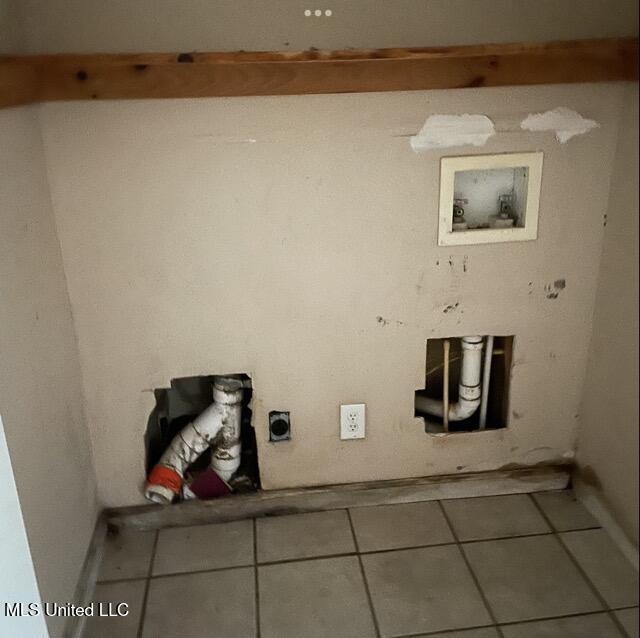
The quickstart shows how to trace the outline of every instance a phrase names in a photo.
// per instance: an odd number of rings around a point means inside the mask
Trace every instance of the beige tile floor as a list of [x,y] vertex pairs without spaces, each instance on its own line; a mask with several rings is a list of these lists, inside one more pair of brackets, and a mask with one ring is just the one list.
[[124,533],[109,539],[94,598],[98,602],[127,602],[131,611],[126,618],[90,619],[84,634],[86,638],[421,638],[638,638],[638,574],[601,528],[568,491],[534,495],[514,495],[358,508],[138,533]]

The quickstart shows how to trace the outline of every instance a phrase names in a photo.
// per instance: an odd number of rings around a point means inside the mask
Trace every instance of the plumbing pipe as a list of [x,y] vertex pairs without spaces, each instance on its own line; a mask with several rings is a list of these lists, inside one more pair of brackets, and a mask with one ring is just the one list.
[[[444,365],[441,363],[427,370],[425,377],[427,378],[439,370],[443,369]],[[505,350],[501,348],[496,348],[494,347],[493,351],[493,355],[496,356],[500,355],[504,355]],[[461,358],[459,355],[454,357],[450,357],[449,362],[452,363],[460,360]]]
[[146,498],[154,502],[165,504],[171,503],[175,495],[180,492],[184,479],[185,471],[210,445],[213,449],[211,466],[226,482],[240,466],[241,445],[240,440],[242,389],[242,381],[231,377],[214,377],[213,394],[213,403],[194,420],[177,434],[149,475],[145,492]]
[[449,432],[449,365],[450,343],[449,339],[445,339],[443,343],[443,364],[444,368],[443,373],[443,426],[444,432]]
[[[480,405],[481,391],[482,336],[465,336],[461,338],[462,350],[462,358],[459,382],[458,402],[448,405],[448,421],[458,421],[466,419],[473,415]],[[418,411],[440,417],[444,417],[444,406],[442,401],[421,396],[417,396],[415,400],[415,406]]]
[[240,465],[241,447],[241,420],[243,389],[243,382],[235,378],[219,377],[214,382],[213,396],[216,403],[227,406],[228,416],[222,419],[223,426],[214,442],[214,446],[210,466],[224,481],[228,481],[237,470]]
[[484,358],[484,362],[481,395],[479,426],[479,430],[484,430],[486,426],[487,411],[491,371],[491,367],[493,352],[494,338],[492,335],[488,335],[486,339],[486,346]]

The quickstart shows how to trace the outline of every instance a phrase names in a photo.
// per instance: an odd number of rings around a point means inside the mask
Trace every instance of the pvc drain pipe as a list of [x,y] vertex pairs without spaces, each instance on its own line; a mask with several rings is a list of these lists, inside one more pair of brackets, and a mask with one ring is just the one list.
[[[474,414],[480,405],[481,390],[482,349],[483,345],[481,336],[465,336],[461,338],[462,350],[462,357],[458,391],[458,402],[449,405],[448,412],[448,421],[460,421],[468,418]],[[444,403],[438,400],[418,395],[415,400],[415,406],[418,411],[440,417],[444,416]]]
[[213,448],[211,466],[226,482],[239,467],[241,449],[240,434],[243,385],[240,380],[229,377],[214,377],[213,394],[213,403],[194,420],[177,434],[149,475],[144,496],[155,503],[169,504],[182,487],[185,471],[209,446]]

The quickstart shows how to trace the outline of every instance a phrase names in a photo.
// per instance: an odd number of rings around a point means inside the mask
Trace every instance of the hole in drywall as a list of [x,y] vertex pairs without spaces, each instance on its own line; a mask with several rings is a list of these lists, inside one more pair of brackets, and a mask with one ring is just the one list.
[[[508,419],[510,375],[514,336],[494,336],[490,365],[485,424],[481,428],[483,382],[486,378],[485,374],[486,354],[489,341],[488,337],[453,337],[446,339],[428,339],[426,349],[426,364],[425,387],[415,392],[415,415],[424,419],[426,432],[432,434],[466,432],[507,428]],[[445,340],[449,345],[449,370],[448,389],[449,417],[447,425],[444,419]]]
[[[169,388],[155,389],[156,404],[149,417],[144,439],[146,460],[146,471],[148,476],[176,435],[212,404],[214,375],[176,378],[172,380]],[[223,376],[239,379],[242,383],[241,425],[240,429],[241,449],[240,466],[227,482],[235,492],[243,492],[261,489],[255,429],[252,424],[252,411],[250,407],[253,392],[251,378],[245,372]],[[185,475],[185,484],[188,485],[209,468],[212,458],[212,451],[210,447],[204,451],[189,467]]]

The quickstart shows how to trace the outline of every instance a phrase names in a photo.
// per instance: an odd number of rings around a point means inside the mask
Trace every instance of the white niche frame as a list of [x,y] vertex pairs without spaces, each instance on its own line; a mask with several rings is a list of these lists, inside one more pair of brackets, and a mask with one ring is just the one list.
[[[441,157],[438,239],[438,246],[449,246],[537,240],[538,222],[540,193],[542,178],[543,152],[527,152],[451,157]],[[454,193],[455,173],[461,171],[500,169],[505,168],[528,168],[527,195],[523,227],[475,229],[453,231],[452,226],[453,219],[452,212]]]

